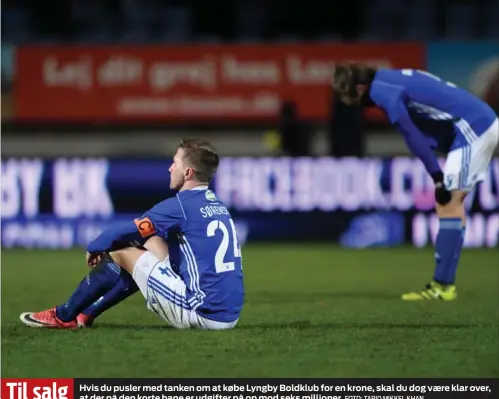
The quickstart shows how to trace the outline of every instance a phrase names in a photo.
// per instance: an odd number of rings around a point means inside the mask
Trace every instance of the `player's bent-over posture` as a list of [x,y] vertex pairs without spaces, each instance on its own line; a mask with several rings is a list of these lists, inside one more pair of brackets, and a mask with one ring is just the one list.
[[[436,209],[440,224],[435,246],[436,267],[432,281],[422,290],[401,295],[403,300],[454,300],[457,296],[455,276],[463,244],[466,221],[464,202],[466,195],[478,183],[484,180],[499,139],[499,125],[496,113],[485,103],[467,91],[424,71],[411,69],[373,69],[363,65],[340,65],[334,70],[333,89],[340,100],[347,104],[376,105],[385,111],[391,123],[399,129],[413,155],[421,160],[426,170],[432,176],[435,186]],[[434,151],[446,154],[447,158],[442,172]]]
[[[207,186],[218,168],[219,158],[214,148],[206,141],[196,139],[182,141],[169,170],[171,179],[170,188],[178,190],[177,195],[156,205],[139,218],[106,230],[88,245],[87,262],[92,268],[66,303],[51,309],[35,313],[23,313],[20,317],[23,323],[32,327],[64,328],[71,329],[92,324],[93,319],[105,310],[126,298],[139,289],[145,298],[147,308],[158,315],[174,328],[229,329],[236,326],[243,306],[244,294],[241,249],[236,234],[235,226],[230,214],[225,206]],[[145,245],[141,249],[131,246],[134,241]]]

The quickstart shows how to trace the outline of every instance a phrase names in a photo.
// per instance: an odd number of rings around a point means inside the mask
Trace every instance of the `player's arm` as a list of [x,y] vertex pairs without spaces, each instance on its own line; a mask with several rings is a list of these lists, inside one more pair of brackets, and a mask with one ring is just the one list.
[[158,204],[144,214],[143,216],[132,221],[121,223],[105,230],[93,241],[88,245],[87,250],[90,254],[96,254],[118,250],[130,246],[130,242],[142,242],[146,239],[158,234],[162,234],[173,228],[178,227],[185,217],[177,198],[171,198]]
[[409,115],[405,104],[401,97],[394,103],[393,107],[389,113],[390,118],[395,125],[402,134],[407,145],[413,155],[420,159],[428,173],[430,174],[435,182],[443,180],[443,175],[437,158],[427,139],[413,123]]
[[373,102],[385,110],[392,124],[396,126],[403,135],[405,141],[412,154],[421,160],[429,174],[433,177],[442,174],[438,161],[427,139],[413,123],[407,110],[406,103],[407,96],[405,87],[396,82],[384,81],[377,77],[372,84],[369,93],[369,95]]
[[86,250],[90,253],[101,253],[113,251],[128,247],[129,247],[131,242],[144,242],[135,221],[128,221],[126,222],[117,224],[105,230],[91,242],[89,244]]
[[451,199],[451,193],[446,190],[444,183],[444,176],[439,164],[437,158],[429,144],[426,138],[413,123],[408,113],[404,102],[398,99],[393,108],[393,114],[397,116],[392,122],[396,125],[403,135],[406,143],[412,153],[422,161],[427,171],[431,176],[435,185],[435,198],[437,203],[441,205],[447,204]]

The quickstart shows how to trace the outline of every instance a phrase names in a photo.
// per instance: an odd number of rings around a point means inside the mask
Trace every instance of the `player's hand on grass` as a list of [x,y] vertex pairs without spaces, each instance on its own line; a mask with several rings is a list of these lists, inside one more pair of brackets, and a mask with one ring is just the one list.
[[103,254],[99,253],[91,253],[87,252],[86,255],[86,262],[89,267],[94,267],[101,261]]

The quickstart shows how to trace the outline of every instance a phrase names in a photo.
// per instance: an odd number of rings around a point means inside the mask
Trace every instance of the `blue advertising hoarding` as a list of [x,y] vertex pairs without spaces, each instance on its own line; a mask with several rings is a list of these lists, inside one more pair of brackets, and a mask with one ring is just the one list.
[[499,113],[499,42],[494,42],[478,42],[468,43],[464,42],[438,43],[430,43],[427,47],[427,67],[428,71],[442,78],[468,90],[485,100]]
[[[438,230],[438,219],[434,213],[433,185],[419,160],[403,157],[387,159],[377,158],[222,158],[219,170],[211,187],[230,209],[241,241],[323,241],[340,244],[346,247],[392,246],[407,243],[420,247],[431,244]],[[170,196],[168,171],[171,161],[166,159],[55,159],[51,160],[7,158],[2,160],[2,248],[20,247],[31,248],[68,248],[85,245],[109,224],[137,217],[156,203]],[[495,158],[485,181],[470,194],[466,203],[469,214],[466,247],[494,247],[498,245],[499,222],[499,158]]]

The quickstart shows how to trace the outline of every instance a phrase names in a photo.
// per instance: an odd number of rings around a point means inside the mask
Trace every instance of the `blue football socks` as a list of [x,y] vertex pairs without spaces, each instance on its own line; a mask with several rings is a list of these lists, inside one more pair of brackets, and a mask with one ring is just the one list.
[[93,268],[90,272],[81,282],[66,303],[56,308],[56,314],[59,319],[65,322],[74,321],[80,312],[88,307],[103,295],[115,286],[121,275],[121,268],[109,258],[103,260]]
[[104,312],[127,298],[137,292],[139,289],[132,277],[127,271],[123,270],[122,269],[120,277],[115,286],[93,303],[89,307],[82,311],[83,314],[96,318]]
[[457,269],[460,256],[464,241],[465,229],[460,218],[440,218],[440,224],[439,231],[436,238],[435,251],[436,267],[434,275],[434,281],[444,285],[454,284]]

